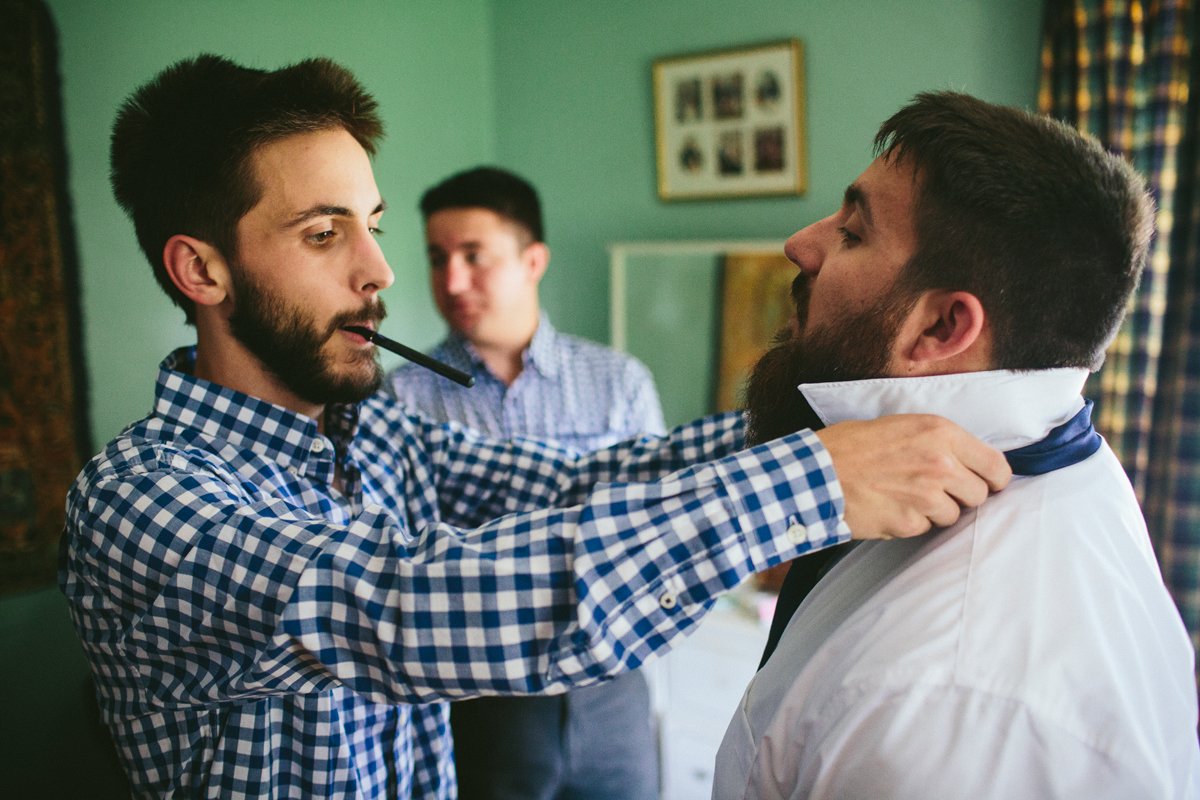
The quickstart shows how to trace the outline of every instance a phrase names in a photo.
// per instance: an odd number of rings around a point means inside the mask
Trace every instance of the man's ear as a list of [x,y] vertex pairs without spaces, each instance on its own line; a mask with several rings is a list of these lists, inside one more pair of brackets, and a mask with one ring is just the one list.
[[989,369],[991,364],[991,332],[981,303],[973,294],[962,291],[931,290],[922,294],[898,332],[892,372],[897,375],[915,375],[944,374]]
[[550,257],[550,252],[548,246],[541,242],[534,242],[527,246],[522,254],[522,259],[528,268],[531,279],[535,283],[539,282],[547,269]]
[[170,238],[164,247],[163,258],[167,272],[173,282],[182,293],[198,305],[207,306],[220,305],[230,294],[230,279],[229,268],[220,252],[210,244],[189,236],[179,234]]

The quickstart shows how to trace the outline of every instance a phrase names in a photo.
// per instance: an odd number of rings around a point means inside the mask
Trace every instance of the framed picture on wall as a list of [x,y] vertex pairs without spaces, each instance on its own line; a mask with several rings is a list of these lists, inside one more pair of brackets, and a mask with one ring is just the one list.
[[741,408],[746,383],[753,368],[769,348],[775,336],[786,327],[795,307],[792,297],[792,286],[798,269],[780,250],[772,252],[748,252],[730,251],[725,253],[722,266],[721,315],[714,412],[723,412]]
[[807,181],[804,112],[803,49],[798,40],[786,40],[767,44],[661,58],[653,64],[658,191],[662,200],[687,200],[804,193]]

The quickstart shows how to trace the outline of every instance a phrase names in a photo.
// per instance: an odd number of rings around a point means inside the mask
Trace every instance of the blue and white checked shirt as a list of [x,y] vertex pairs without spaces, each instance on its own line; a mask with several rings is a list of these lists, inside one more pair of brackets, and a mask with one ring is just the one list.
[[467,389],[415,364],[405,364],[389,374],[385,390],[403,404],[437,420],[460,422],[489,436],[502,439],[522,434],[550,440],[579,452],[592,451],[644,433],[661,435],[665,430],[660,402],[649,370],[639,360],[595,343],[557,332],[543,311],[533,338],[523,354],[523,370],[509,387],[491,373],[470,344],[454,331],[430,355],[475,377],[476,385]]
[[412,795],[413,703],[491,693],[556,692],[634,667],[669,648],[699,621],[715,597],[753,572],[848,538],[840,489],[827,452],[808,431],[737,453],[743,430],[739,415],[720,416],[678,428],[665,438],[632,441],[581,458],[534,440],[492,441],[456,425],[436,425],[406,414],[386,396],[328,410],[324,436],[312,419],[191,376],[194,348],[169,355],[160,369],[153,413],[121,434],[85,467],[69,494],[59,576],[96,681],[100,704],[138,797],[286,798],[376,798]]
[[[644,433],[658,435],[666,432],[660,403],[650,371],[636,358],[583,339],[557,332],[544,311],[528,348],[523,353],[523,370],[508,387],[491,372],[470,343],[455,330],[430,355],[475,377],[474,387],[464,387],[415,364],[406,363],[389,374],[384,389],[406,407],[440,422],[460,422],[495,439],[526,435],[553,442],[582,453],[596,450]],[[442,702],[412,708],[414,723],[421,728],[414,745],[414,783],[429,790],[429,796],[442,798],[432,788],[451,797],[455,771],[448,703]]]

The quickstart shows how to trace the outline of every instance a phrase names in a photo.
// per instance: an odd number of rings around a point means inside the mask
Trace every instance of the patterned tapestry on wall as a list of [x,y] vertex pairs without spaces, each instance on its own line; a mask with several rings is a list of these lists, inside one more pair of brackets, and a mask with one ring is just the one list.
[[52,583],[67,491],[90,449],[79,331],[77,265],[66,191],[65,158],[54,29],[45,4],[31,0],[0,0],[0,179],[0,594]]

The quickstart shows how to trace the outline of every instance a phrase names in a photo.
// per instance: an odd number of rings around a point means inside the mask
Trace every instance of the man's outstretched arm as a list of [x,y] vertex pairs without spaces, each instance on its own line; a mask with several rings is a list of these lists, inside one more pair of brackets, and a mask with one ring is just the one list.
[[[1007,486],[1012,471],[1002,453],[990,447],[945,418],[932,415],[903,414],[866,421],[841,422],[823,429],[816,434],[829,454],[846,503],[844,519],[856,539],[908,537],[955,523],[962,509],[980,505],[990,494]],[[612,472],[605,474],[603,450],[592,461],[593,477],[601,482],[649,481],[699,461],[719,458],[742,446],[742,420],[726,414],[679,427],[660,440],[643,440],[624,453],[619,445],[610,452],[624,457]]]
[[1003,454],[978,440],[951,421],[932,415],[893,415],[874,420],[841,422],[816,433],[830,454],[845,502],[844,518],[855,539],[907,537],[921,534],[932,528],[953,525],[963,508],[980,505],[990,494],[1005,487],[1013,474]]
[[[490,441],[465,430],[425,424],[414,430],[426,451],[438,454],[431,465],[443,500],[453,500],[442,513],[459,525],[477,525],[506,513],[582,503],[596,484],[650,482],[679,470],[727,456],[743,448],[744,422],[740,414],[726,413],[679,426],[664,436],[629,440],[571,461],[552,458],[545,445],[535,440]],[[933,527],[953,524],[963,507],[974,507],[1007,484],[1012,472],[1003,456],[948,420],[932,415],[895,415],[874,420],[842,422],[816,433],[830,457],[847,503],[845,520],[856,539],[915,536]],[[527,492],[514,492],[512,478],[517,471]],[[492,464],[483,475],[470,464]],[[519,469],[521,464],[534,466],[532,470]],[[457,485],[465,477],[470,485]]]

